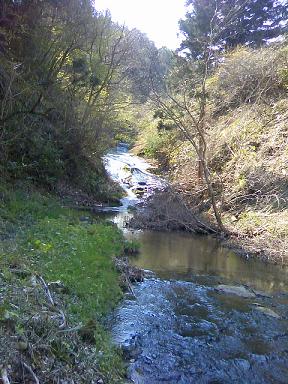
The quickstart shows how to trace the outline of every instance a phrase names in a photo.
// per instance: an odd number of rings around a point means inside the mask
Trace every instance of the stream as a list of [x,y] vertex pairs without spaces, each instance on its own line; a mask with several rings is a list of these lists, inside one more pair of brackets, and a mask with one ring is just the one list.
[[141,201],[139,194],[149,195],[156,188],[163,186],[164,181],[149,172],[149,164],[144,160],[129,153],[125,145],[121,145],[106,155],[104,160],[107,171],[127,192],[127,196],[123,198],[121,207],[106,208],[102,214],[114,222],[121,228],[128,239],[136,239],[141,245],[139,256],[131,258],[131,263],[146,270],[152,271],[144,281],[133,286],[135,297],[128,293],[115,312],[111,321],[113,339],[122,349],[128,365],[128,382],[140,384],[177,383],[247,383],[251,384],[270,383],[288,383],[288,269],[254,260],[242,258],[225,248],[215,239],[210,237],[176,232],[135,231],[126,228],[126,223],[133,214],[130,208]]

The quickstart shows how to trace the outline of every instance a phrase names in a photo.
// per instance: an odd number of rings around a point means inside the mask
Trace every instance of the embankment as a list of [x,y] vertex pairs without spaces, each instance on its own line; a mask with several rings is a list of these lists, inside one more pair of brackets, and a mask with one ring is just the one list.
[[[207,130],[205,135],[207,148],[206,158],[217,202],[217,207],[221,211],[223,223],[230,236],[227,244],[235,248],[247,257],[256,256],[266,261],[284,264],[288,264],[288,138],[287,59],[288,55],[287,44],[255,50],[241,48],[227,55],[223,61],[207,81]],[[180,194],[192,211],[200,214],[204,220],[213,223],[214,219],[206,184],[197,178],[198,161],[194,149],[175,127],[160,130],[158,121],[158,127],[152,128],[142,136],[138,151],[157,159],[174,187]]]
[[14,189],[9,186],[1,186],[0,203],[1,254],[0,267],[0,381],[7,382],[25,382],[78,383],[120,383],[123,372],[121,353],[110,343],[109,335],[105,329],[105,318],[122,297],[121,280],[114,264],[114,257],[124,254],[125,242],[120,231],[113,225],[77,211],[70,210],[61,206],[59,199],[28,188]]

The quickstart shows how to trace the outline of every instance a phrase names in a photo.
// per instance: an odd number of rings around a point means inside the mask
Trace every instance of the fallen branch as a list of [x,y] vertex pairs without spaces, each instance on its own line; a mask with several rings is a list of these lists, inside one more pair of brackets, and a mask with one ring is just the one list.
[[125,274],[125,276],[126,282],[131,293],[134,297],[135,299],[136,297],[136,296],[133,289],[132,285],[129,278],[127,274]]
[[74,332],[80,330],[83,326],[83,324],[80,324],[72,328],[62,329],[59,331],[57,331],[62,333],[63,332],[67,333],[70,332]]
[[65,328],[67,323],[66,324],[66,320],[64,312],[61,310],[59,310],[59,313],[62,319],[62,322],[59,327],[61,329]]
[[33,378],[36,384],[40,384],[39,380],[30,366],[23,362],[22,365],[23,363],[23,365]]
[[52,297],[51,293],[47,284],[43,278],[43,277],[39,275],[35,276],[39,279],[43,286],[47,297],[50,302],[50,304],[54,307],[55,307],[55,303]]
[[145,210],[138,211],[129,222],[129,226],[133,228],[160,230],[180,230],[192,233],[198,233],[205,234],[218,233],[215,229],[208,225],[202,220],[189,208],[184,200],[179,193],[177,193],[171,188],[167,188],[166,190],[156,193],[150,198],[146,199]]
[[[198,216],[194,215],[188,207],[186,203],[179,193],[176,193],[171,187],[167,190],[177,199],[178,199],[180,205],[183,206],[186,211],[188,215],[192,215],[195,221],[203,231],[203,232],[212,233],[216,233],[217,231],[210,226],[205,223],[201,220],[200,220]],[[188,228],[189,230],[189,226],[188,224]]]
[[8,369],[4,368],[2,369],[1,370],[1,379],[3,384],[10,384],[10,382],[8,376],[7,370]]
[[66,319],[64,312],[60,309],[55,308],[56,306],[51,293],[49,289],[48,285],[45,281],[43,277],[39,275],[35,276],[39,279],[43,286],[47,297],[51,306],[53,306],[49,308],[54,311],[60,316],[62,321],[58,328],[62,329],[65,328],[67,324]]

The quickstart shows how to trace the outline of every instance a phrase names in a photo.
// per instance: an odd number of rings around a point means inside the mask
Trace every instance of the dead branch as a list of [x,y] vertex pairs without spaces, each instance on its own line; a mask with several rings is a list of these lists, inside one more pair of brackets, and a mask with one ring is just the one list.
[[64,333],[73,332],[75,332],[79,330],[83,327],[83,324],[80,323],[80,324],[72,328],[62,329],[58,332]]
[[47,284],[43,278],[43,277],[39,275],[35,276],[39,279],[43,286],[47,297],[50,303],[53,307],[55,307],[55,303],[52,297],[51,293]]
[[128,275],[126,273],[125,275],[125,279],[129,289],[131,293],[134,297],[135,299],[136,297],[136,296],[134,292],[133,288]]
[[64,312],[60,309],[55,308],[56,306],[51,293],[49,289],[48,285],[45,281],[43,277],[39,275],[37,275],[38,280],[39,279],[43,286],[47,297],[51,306],[50,309],[57,312],[57,317],[60,317],[61,319],[61,323],[59,326],[60,329],[62,329],[66,327],[67,323],[66,318]]
[[59,315],[61,316],[62,320],[62,322],[59,327],[61,329],[65,328],[67,324],[65,315],[63,311],[61,310],[59,310]]
[[33,378],[35,383],[38,384],[40,384],[39,380],[35,374],[31,367],[24,362],[22,364],[25,368],[30,374]]
[[10,384],[9,378],[8,375],[7,370],[6,368],[2,368],[1,371],[1,379],[3,384]]
[[217,232],[212,227],[208,225],[193,212],[186,204],[182,196],[171,188],[169,188],[164,191],[160,191],[156,194],[155,194],[146,201],[145,207],[145,211],[135,215],[129,222],[129,226],[136,228],[159,230],[183,230],[192,233],[200,233],[204,234]]
[[[176,193],[170,186],[169,191],[175,198],[177,198],[181,205],[183,206],[184,210],[186,210],[187,214],[191,215],[191,211],[188,207],[186,203],[180,194]],[[196,222],[203,230],[203,232],[205,231],[208,233],[216,233],[216,231],[201,220],[195,215],[193,215],[193,217]]]

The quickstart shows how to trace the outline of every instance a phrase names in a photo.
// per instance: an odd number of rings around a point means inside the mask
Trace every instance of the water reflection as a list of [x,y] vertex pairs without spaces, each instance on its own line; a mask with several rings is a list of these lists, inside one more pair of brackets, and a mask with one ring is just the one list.
[[[127,230],[127,224],[133,213],[129,212],[129,207],[138,203],[139,199],[133,192],[133,187],[144,181],[150,187],[163,185],[163,181],[148,172],[149,164],[144,160],[127,152],[127,147],[122,145],[115,150],[108,154],[104,158],[106,169],[114,180],[118,182],[126,190],[127,194],[122,200],[122,207],[107,208],[101,213],[118,225],[123,231],[127,238],[139,240],[141,247],[140,255],[132,261],[137,266],[154,271],[160,277],[168,279],[179,279],[189,281],[199,279],[199,275],[204,276],[213,277],[217,284],[217,279],[232,284],[240,283],[246,284],[259,290],[263,290],[268,292],[288,290],[288,269],[280,266],[269,265],[257,260],[247,260],[224,248],[213,238],[205,236],[194,236],[190,234],[170,232],[138,231],[134,232]],[[129,181],[127,185],[127,174]]]
[[218,277],[223,281],[223,278],[229,282],[246,284],[260,290],[268,291],[287,290],[288,286],[287,274],[288,269],[272,265],[266,265],[265,263],[255,260],[247,260],[238,256],[233,252],[222,247],[216,239],[202,236],[194,236],[190,234],[180,233],[168,233],[145,231],[133,233],[127,233],[126,237],[139,240],[141,244],[141,250],[139,256],[132,261],[137,266],[154,271],[160,277],[187,280],[193,279],[193,275],[206,275]]
[[[144,180],[147,185],[154,183],[156,179],[146,172],[147,165],[127,153],[126,149],[121,148],[106,157],[106,166],[111,176],[126,188],[127,196],[122,200],[123,206],[102,214],[121,228],[128,239],[138,240],[141,245],[140,254],[131,260],[136,266],[154,271],[160,278],[145,279],[143,283],[134,286],[135,297],[127,296],[115,313],[112,328],[113,340],[122,346],[126,359],[130,360],[128,372],[129,378],[135,383],[159,384],[165,382],[173,384],[208,383],[288,383],[288,375],[287,294],[274,294],[274,291],[288,291],[287,268],[265,264],[256,260],[247,260],[222,247],[218,241],[213,238],[182,233],[168,232],[130,231],[126,225],[131,216],[128,207],[137,203],[138,199],[132,191],[132,186]],[[212,286],[221,283],[234,284],[242,283],[264,292],[273,292],[273,296],[262,294],[252,298],[244,298],[217,291]],[[129,182],[125,184],[127,167],[132,170]],[[267,312],[260,311],[260,307]],[[273,312],[278,316],[271,316]]]

